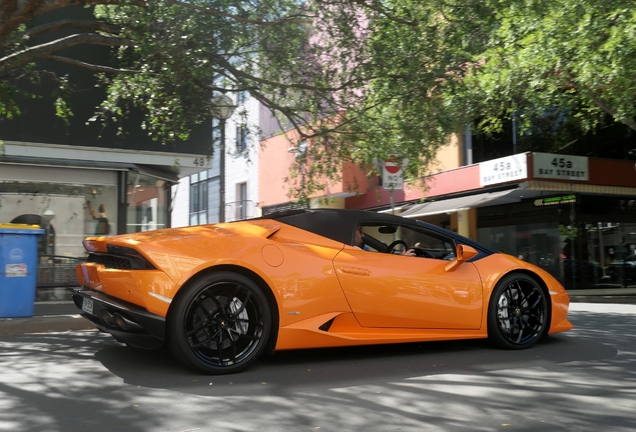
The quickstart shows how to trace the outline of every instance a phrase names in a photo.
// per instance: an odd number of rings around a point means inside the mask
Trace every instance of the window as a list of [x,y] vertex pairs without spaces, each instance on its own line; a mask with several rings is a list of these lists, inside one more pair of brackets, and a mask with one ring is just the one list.
[[239,91],[237,95],[237,104],[239,105],[243,105],[247,101],[249,94],[249,92],[244,90],[240,91]]
[[242,124],[236,127],[236,133],[237,151],[240,153],[246,151],[248,142],[248,130],[246,124]]
[[207,223],[208,197],[208,191],[207,172],[191,175],[191,181],[196,181],[190,184],[190,225],[198,225]]
[[401,226],[393,225],[371,226],[363,226],[365,249],[381,252],[388,252],[387,247],[392,246],[392,253],[400,253],[408,249],[414,249],[417,257],[451,260],[455,257],[455,249],[453,243],[450,239],[435,234],[419,227]]
[[127,193],[126,228],[128,233],[159,229],[166,227],[166,222],[165,218],[166,212],[166,193],[165,182],[154,177],[138,173],[129,173],[127,181]]
[[306,153],[308,144],[307,140],[302,140],[299,144],[299,152],[304,155]]
[[[44,255],[78,257],[85,257],[82,241],[87,236],[108,234],[113,235],[118,234],[117,186],[109,183],[116,183],[116,174],[100,176],[100,185],[82,184],[82,176],[89,176],[88,171],[70,169],[66,178],[77,176],[75,182],[62,183],[19,180],[0,180],[0,223],[36,224],[45,230],[45,234],[37,236],[37,255]],[[38,265],[38,283],[49,282],[55,283],[64,273],[55,273],[53,264],[47,267],[41,261]],[[33,167],[33,170],[41,169],[54,178],[56,173],[65,172],[62,168]],[[15,165],[24,173],[16,172],[25,177],[32,175],[31,167],[22,167]],[[0,257],[5,251],[8,260],[10,249],[2,250],[3,245],[0,245]],[[4,164],[0,171],[4,174],[12,168]],[[40,270],[49,268],[49,274],[43,275]],[[0,273],[0,281],[5,268],[3,264]],[[0,288],[4,288],[4,282],[0,282]],[[68,277],[64,282],[74,280]]]
[[242,220],[247,218],[247,183],[243,182],[236,185],[236,194],[237,198],[236,209],[236,215],[235,213],[236,220]]

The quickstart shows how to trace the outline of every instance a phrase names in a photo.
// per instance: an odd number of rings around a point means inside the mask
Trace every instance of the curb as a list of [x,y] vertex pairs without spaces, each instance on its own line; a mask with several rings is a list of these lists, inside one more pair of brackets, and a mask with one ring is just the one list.
[[70,331],[93,330],[97,328],[89,321],[77,313],[72,315],[49,315],[32,317],[0,319],[0,336],[13,335]]
[[636,304],[636,296],[632,295],[619,296],[615,295],[610,295],[606,296],[600,295],[595,295],[591,296],[587,295],[570,295],[570,299],[571,303],[602,303],[625,304]]

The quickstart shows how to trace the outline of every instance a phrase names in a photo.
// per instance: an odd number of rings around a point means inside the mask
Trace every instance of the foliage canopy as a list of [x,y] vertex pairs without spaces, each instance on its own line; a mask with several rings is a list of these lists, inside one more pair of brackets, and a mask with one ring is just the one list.
[[[304,190],[319,187],[311,179],[337,176],[344,160],[365,164],[394,152],[410,158],[409,176],[426,174],[438,149],[469,124],[477,134],[498,133],[514,115],[524,136],[539,136],[556,144],[541,149],[555,152],[570,140],[616,122],[636,131],[636,12],[627,0],[556,0],[549,2],[530,0],[381,0],[186,0],[3,0],[0,11],[0,116],[11,118],[21,113],[18,98],[23,80],[37,80],[44,73],[43,60],[85,68],[97,74],[107,94],[95,117],[107,121],[126,115],[130,105],[145,109],[144,129],[159,142],[185,138],[193,126],[210,118],[213,91],[247,91],[312,143],[299,163],[305,164]],[[98,63],[66,55],[68,48],[79,45],[111,46],[114,57]],[[94,6],[94,20],[47,19],[48,15],[67,6]],[[70,115],[72,110],[60,96],[55,108],[60,115]],[[57,77],[64,90],[73,90],[64,77]]]

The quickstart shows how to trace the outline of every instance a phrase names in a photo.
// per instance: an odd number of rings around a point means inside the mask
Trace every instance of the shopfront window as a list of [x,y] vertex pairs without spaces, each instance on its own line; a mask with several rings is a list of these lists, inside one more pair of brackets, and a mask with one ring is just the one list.
[[127,210],[126,225],[128,233],[139,232],[160,229],[166,227],[166,198],[165,181],[139,173],[128,173],[127,190]]
[[[597,196],[577,196],[576,201],[566,205],[556,205],[545,208],[536,207],[536,200],[518,204],[479,209],[478,240],[491,248],[513,255],[543,268],[554,276],[569,290],[636,287],[636,223],[633,216],[636,212],[636,200],[629,199]],[[516,220],[516,224],[509,223]]]
[[558,221],[551,223],[543,223],[516,225],[508,225],[496,227],[482,228],[478,229],[478,237],[479,241],[496,250],[512,255],[543,268],[555,276],[559,276],[559,261],[561,257],[559,227]]
[[82,240],[89,235],[113,233],[116,223],[116,185],[91,185],[10,181],[0,181],[0,223],[36,224],[44,228],[47,233],[39,238],[38,251],[39,256],[58,257],[81,257],[85,256]]
[[598,223],[584,223],[580,237],[583,249],[587,261],[597,269],[593,275],[596,286],[606,288],[636,287],[636,223],[628,223],[596,222]]

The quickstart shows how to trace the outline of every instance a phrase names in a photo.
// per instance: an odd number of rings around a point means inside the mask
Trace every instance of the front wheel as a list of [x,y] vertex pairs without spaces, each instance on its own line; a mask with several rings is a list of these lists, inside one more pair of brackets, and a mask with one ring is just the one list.
[[271,310],[266,297],[260,288],[248,278],[239,274],[228,272],[219,272],[207,276],[196,282],[177,298],[168,318],[168,345],[173,355],[184,364],[207,374],[227,374],[241,371],[257,360],[265,348],[271,332],[272,322]]
[[538,341],[546,331],[548,323],[548,300],[544,289],[532,278],[523,274],[512,274],[503,278],[494,289],[490,302],[488,314],[488,337],[497,346],[508,349],[523,349],[528,348]]

